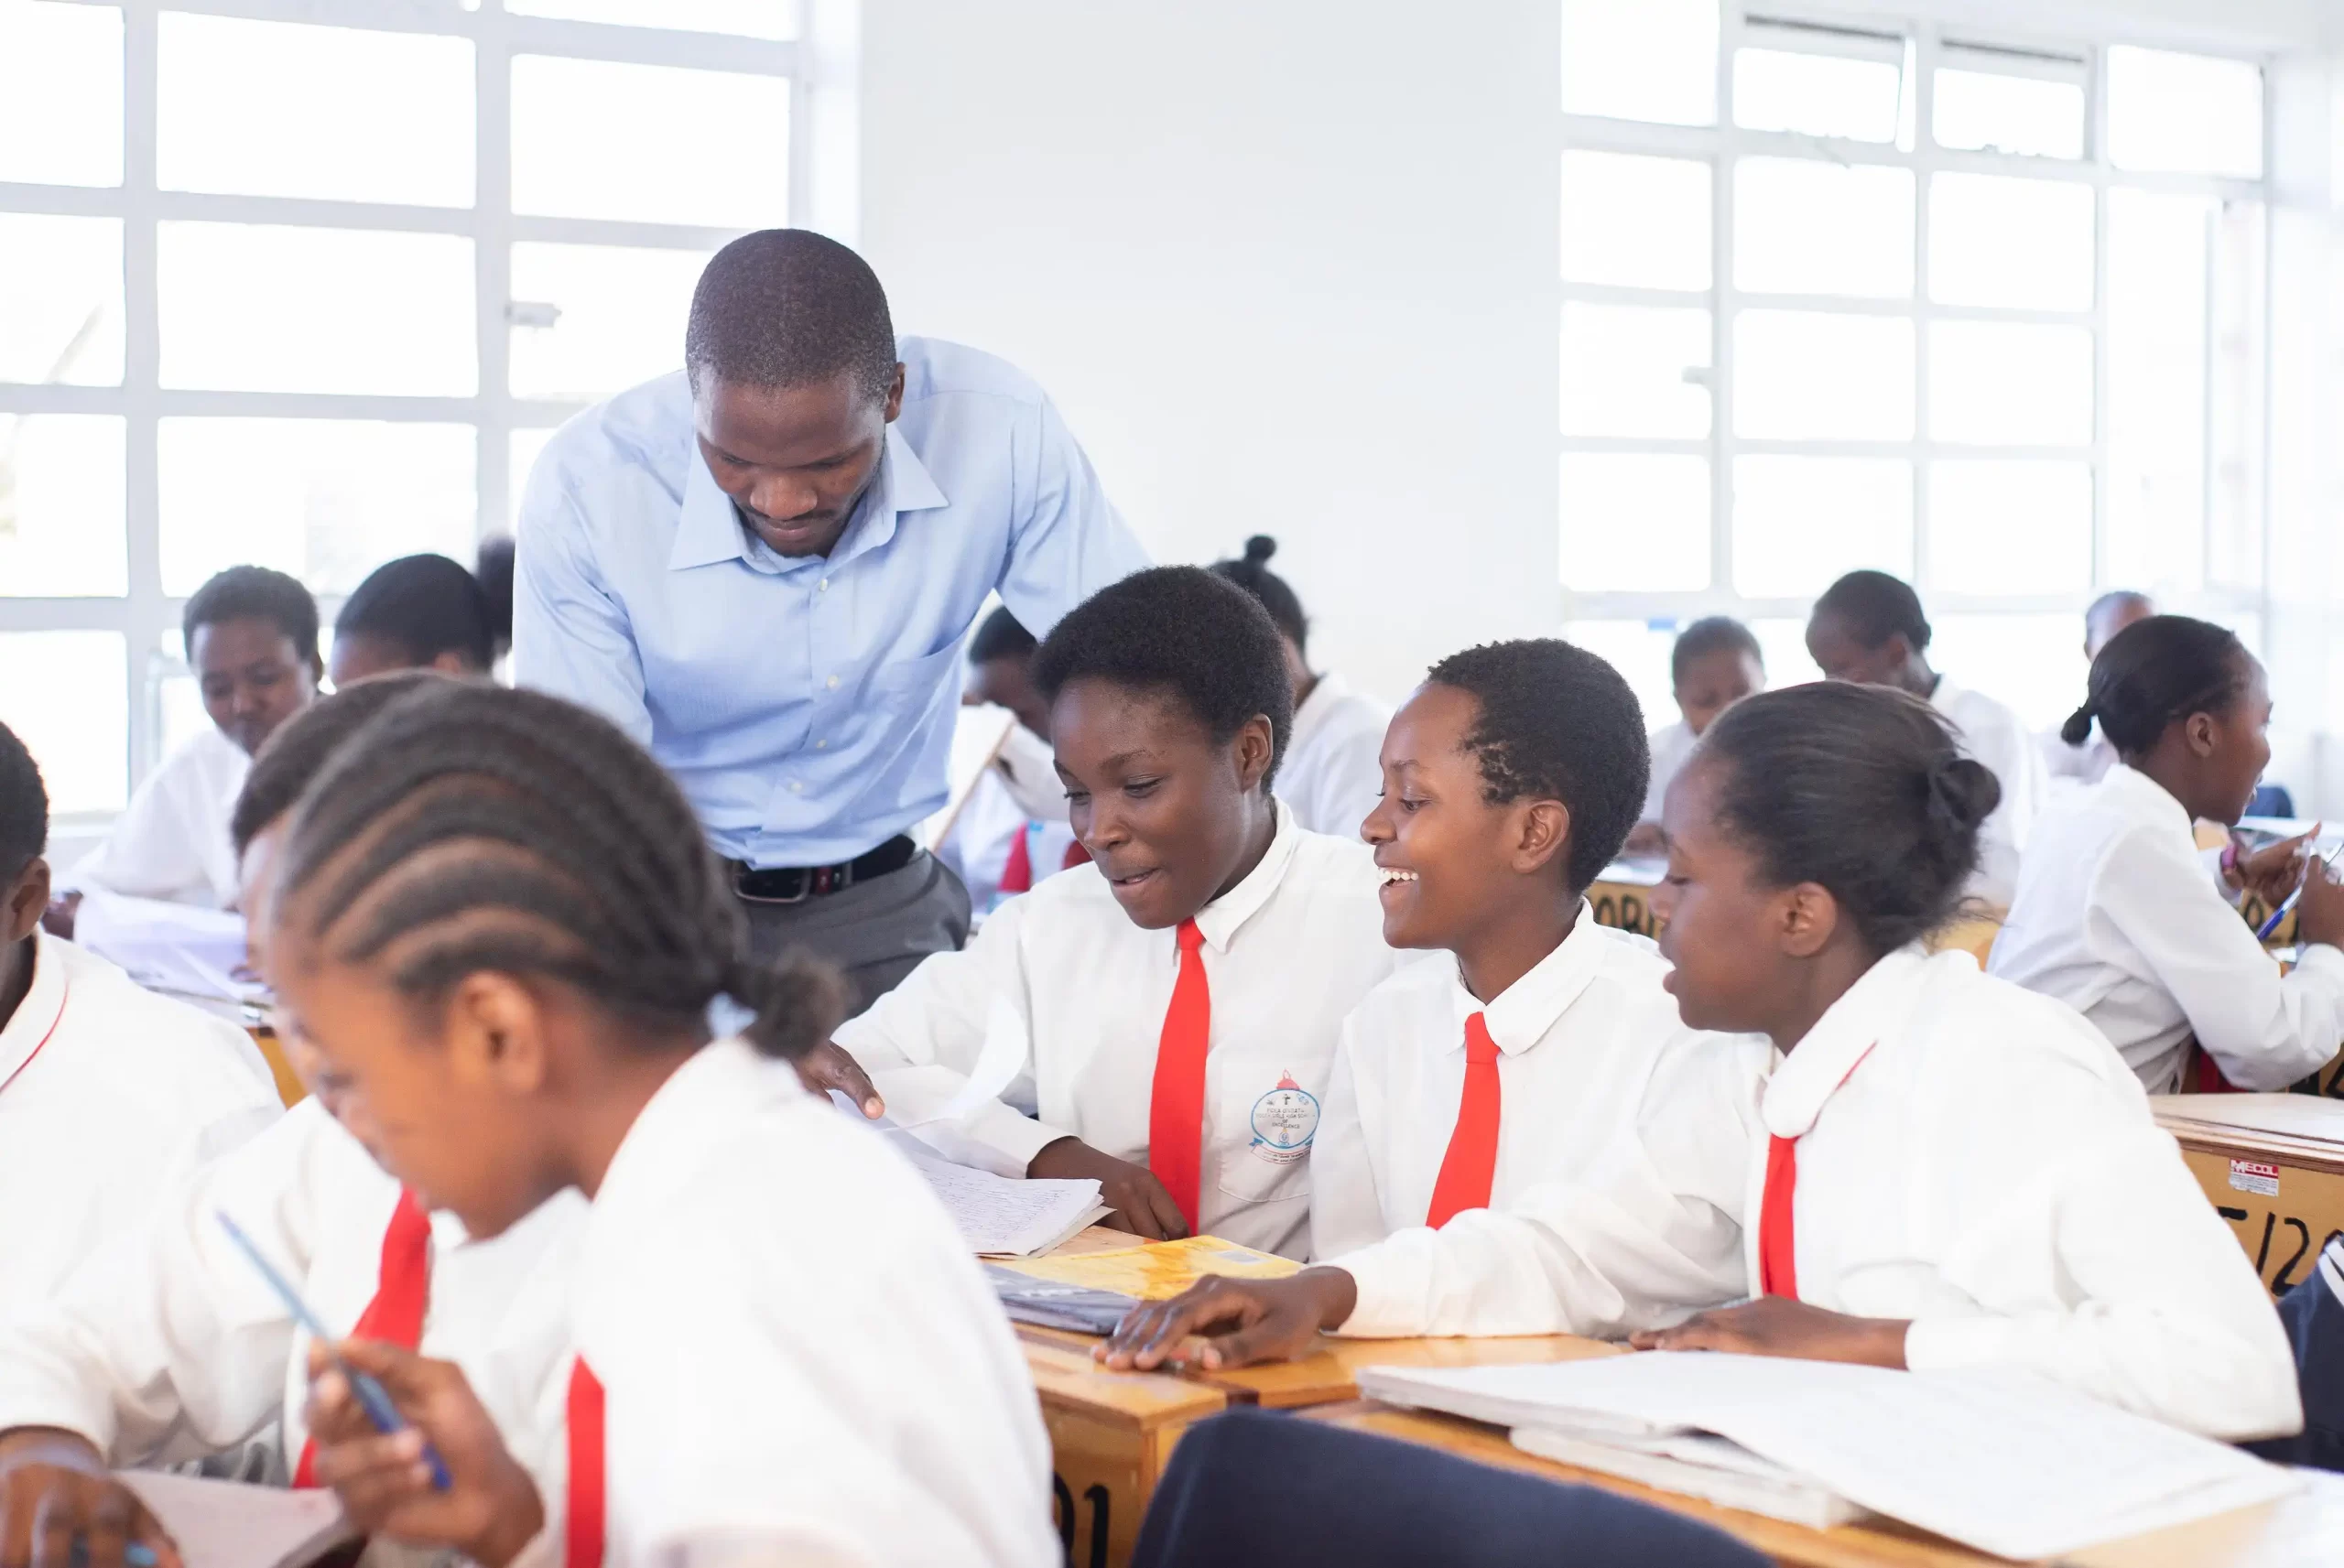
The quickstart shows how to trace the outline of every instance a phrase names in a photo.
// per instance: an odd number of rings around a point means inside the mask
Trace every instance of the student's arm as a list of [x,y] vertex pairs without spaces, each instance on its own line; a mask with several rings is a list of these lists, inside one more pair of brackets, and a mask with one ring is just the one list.
[[1036,637],[1045,637],[1064,615],[1096,591],[1149,565],[1146,555],[1105,493],[1086,456],[1051,404],[1045,398],[1034,406],[1030,423],[1019,432],[1015,496],[1018,510],[1012,525],[1009,557],[996,587],[1005,606]]
[[98,847],[75,864],[55,889],[60,897],[89,891],[185,903],[213,903],[214,895],[201,848],[213,837],[224,838],[221,802],[197,799],[201,791],[190,787],[201,776],[184,752],[175,753],[141,784]]
[[2105,921],[2132,947],[2183,1011],[2200,1046],[2211,1055],[2230,1083],[2251,1090],[2280,1090],[2323,1065],[2344,1045],[2344,951],[2321,944],[2307,945],[2295,971],[2283,977],[2275,957],[2261,946],[2252,930],[2209,883],[2196,855],[2144,833],[2128,835],[2111,849],[2100,869],[2086,919]]
[[1324,1259],[1355,1250],[1382,1239],[1385,1232],[1374,1169],[1362,1122],[1354,1053],[1360,1048],[1355,1013],[1342,1023],[1310,1156],[1310,1258]]
[[640,656],[625,611],[600,579],[582,514],[554,474],[542,464],[526,496],[519,522],[514,598],[513,671],[517,684],[566,698],[604,715],[639,743],[648,745],[652,732]]

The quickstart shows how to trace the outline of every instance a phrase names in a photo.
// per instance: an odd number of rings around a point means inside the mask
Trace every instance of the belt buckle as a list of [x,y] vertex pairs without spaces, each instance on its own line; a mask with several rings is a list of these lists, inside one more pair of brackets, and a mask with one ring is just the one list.
[[733,879],[736,896],[749,903],[771,906],[792,906],[805,903],[813,892],[812,872],[800,871],[798,890],[794,895],[783,897],[750,892],[744,885],[749,879],[758,874],[753,868],[736,863]]

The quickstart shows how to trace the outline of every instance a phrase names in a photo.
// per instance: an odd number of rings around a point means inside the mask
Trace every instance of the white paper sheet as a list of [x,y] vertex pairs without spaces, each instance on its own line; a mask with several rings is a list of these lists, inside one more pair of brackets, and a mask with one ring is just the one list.
[[991,1003],[979,1058],[960,1087],[944,1103],[918,1119],[895,1122],[906,1132],[940,1123],[960,1123],[983,1104],[999,1098],[1024,1069],[1031,1050],[1024,1021],[1010,1001],[997,996]]
[[[1046,1250],[1111,1211],[1100,1203],[1101,1184],[1095,1180],[1027,1179],[1019,1172],[998,1171],[984,1164],[982,1158],[995,1153],[970,1140],[954,1138],[950,1122],[924,1123],[917,1138],[886,1118],[870,1121],[846,1095],[832,1089],[830,1098],[841,1114],[893,1141],[928,1182],[974,1253],[1021,1256]],[[956,1158],[950,1144],[968,1144],[970,1158]],[[922,1140],[933,1139],[949,1145],[941,1150]]]
[[118,1472],[118,1478],[140,1497],[177,1543],[187,1568],[298,1568],[353,1534],[344,1522],[339,1499],[330,1488],[295,1490],[155,1472]]
[[245,922],[238,913],[86,890],[75,918],[75,943],[123,968],[140,986],[166,992],[239,1002],[266,1000],[266,989],[247,967]]

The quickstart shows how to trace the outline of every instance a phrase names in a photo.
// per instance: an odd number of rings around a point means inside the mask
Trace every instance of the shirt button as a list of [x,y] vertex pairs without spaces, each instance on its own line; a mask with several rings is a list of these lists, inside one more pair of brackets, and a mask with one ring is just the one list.
[[788,786],[793,794],[803,794],[804,785],[801,781],[792,781]]
[[828,678],[827,687],[830,689],[836,689],[840,684],[839,676],[833,676]]
[[827,750],[827,740],[819,740],[816,743],[818,750]]
[[829,585],[829,579],[824,579],[819,580],[818,587],[818,591],[826,592]]

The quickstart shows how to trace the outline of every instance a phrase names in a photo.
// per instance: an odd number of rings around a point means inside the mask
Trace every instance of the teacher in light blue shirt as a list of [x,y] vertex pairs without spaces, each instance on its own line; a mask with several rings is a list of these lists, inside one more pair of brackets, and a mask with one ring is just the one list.
[[548,445],[527,483],[518,528],[514,639],[516,680],[601,710],[648,748],[679,782],[732,878],[760,952],[801,947],[844,968],[862,1005],[968,933],[969,898],[956,878],[907,836],[945,804],[962,641],[993,592],[1038,635],[1089,595],[1146,561],[1042,389],[1002,360],[947,341],[895,337],[880,282],[854,252],[810,232],[778,229],[739,238],[711,260],[692,299],[684,370],[626,392],[568,422]]

